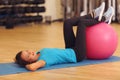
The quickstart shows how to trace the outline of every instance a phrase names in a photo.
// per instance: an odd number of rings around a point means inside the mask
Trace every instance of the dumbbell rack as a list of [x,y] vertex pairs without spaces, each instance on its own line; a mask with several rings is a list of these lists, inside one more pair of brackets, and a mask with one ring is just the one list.
[[45,0],[0,0],[0,25],[6,26],[7,29],[13,28],[15,25],[20,24],[34,22],[42,22],[43,18],[42,15],[38,14],[44,12],[45,12],[45,8],[44,6],[40,6],[40,5],[45,3]]

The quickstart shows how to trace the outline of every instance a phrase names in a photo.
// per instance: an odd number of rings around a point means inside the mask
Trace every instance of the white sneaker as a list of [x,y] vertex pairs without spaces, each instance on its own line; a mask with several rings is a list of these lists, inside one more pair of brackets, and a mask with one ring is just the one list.
[[105,12],[103,16],[104,16],[106,20],[104,21],[109,24],[110,24],[113,16],[114,14],[114,9],[111,5],[106,12]]
[[105,2],[101,2],[103,3],[99,6],[101,7],[99,7],[94,10],[94,18],[97,18],[98,16],[98,21],[101,21],[101,17],[102,18],[105,7]]

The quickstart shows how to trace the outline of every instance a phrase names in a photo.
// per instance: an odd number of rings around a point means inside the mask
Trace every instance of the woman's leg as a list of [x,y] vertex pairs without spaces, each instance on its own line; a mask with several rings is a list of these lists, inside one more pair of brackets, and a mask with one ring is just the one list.
[[[73,45],[75,45],[74,48],[73,48],[76,54],[77,60],[78,62],[83,60],[84,58],[85,60],[86,54],[86,27],[89,26],[90,26],[100,23],[98,20],[92,19],[80,19],[79,23],[78,24],[76,36],[75,44]],[[102,22],[106,20],[104,19],[106,18],[102,17]]]
[[64,23],[63,29],[64,37],[65,44],[65,48],[73,48],[75,44],[75,36],[73,30],[73,26],[77,26],[81,18],[82,19],[92,19],[92,18],[91,14],[86,15],[81,17],[77,17],[65,20]]

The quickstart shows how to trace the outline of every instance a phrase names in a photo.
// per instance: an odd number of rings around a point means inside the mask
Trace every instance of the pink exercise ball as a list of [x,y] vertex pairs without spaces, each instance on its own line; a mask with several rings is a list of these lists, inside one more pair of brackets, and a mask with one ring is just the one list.
[[108,58],[113,55],[113,54],[117,47],[118,41],[117,33],[116,32],[111,25],[104,23],[100,23],[91,27],[87,27],[86,30],[86,42],[87,54],[87,58],[90,59],[104,59]]

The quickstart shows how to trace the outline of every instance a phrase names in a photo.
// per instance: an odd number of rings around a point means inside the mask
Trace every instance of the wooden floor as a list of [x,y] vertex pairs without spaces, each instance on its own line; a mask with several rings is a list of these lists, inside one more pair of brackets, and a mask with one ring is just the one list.
[[[63,23],[55,22],[50,25],[46,24],[34,24],[34,23],[23,25],[16,26],[14,29],[5,29],[5,28],[1,26],[0,29],[0,63],[9,62],[13,62],[13,60],[15,56],[16,53],[21,50],[31,49],[35,51],[39,50],[43,48],[48,47],[52,48],[53,47],[60,48],[64,48],[63,33],[62,29]],[[24,73],[7,75],[5,76],[0,76],[0,80],[120,80],[120,61],[118,62],[114,62],[99,64],[91,65],[76,67],[67,68],[50,70],[41,71]],[[120,24],[113,23],[112,25],[116,30],[118,34],[119,40],[120,42]],[[120,56],[120,44],[119,42],[117,49],[113,55]]]

